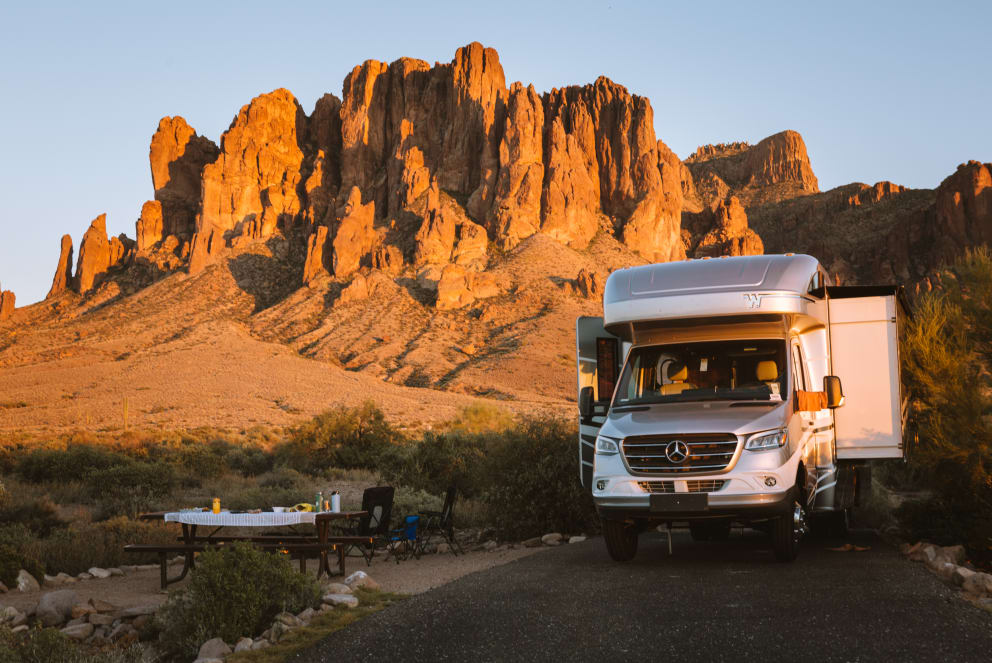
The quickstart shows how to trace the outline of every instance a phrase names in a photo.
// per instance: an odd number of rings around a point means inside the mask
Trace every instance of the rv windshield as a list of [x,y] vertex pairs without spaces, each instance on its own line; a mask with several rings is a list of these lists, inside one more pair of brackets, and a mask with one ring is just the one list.
[[784,400],[786,392],[786,353],[784,340],[732,340],[637,347],[631,351],[626,364],[612,406],[711,400]]

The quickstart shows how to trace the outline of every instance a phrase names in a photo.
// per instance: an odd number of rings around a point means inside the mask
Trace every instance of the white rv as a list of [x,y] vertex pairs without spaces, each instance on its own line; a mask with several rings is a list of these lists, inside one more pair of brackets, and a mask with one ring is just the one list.
[[900,287],[834,287],[815,258],[805,255],[765,255],[674,262],[623,269],[611,274],[604,289],[604,316],[577,319],[580,481],[592,494],[603,524],[607,550],[616,561],[627,561],[636,554],[639,532],[658,524],[688,523],[693,539],[702,540],[726,537],[733,522],[768,529],[777,559],[794,560],[811,515],[841,527],[870,479],[868,459],[903,458],[904,405],[900,386],[898,337],[905,306]]

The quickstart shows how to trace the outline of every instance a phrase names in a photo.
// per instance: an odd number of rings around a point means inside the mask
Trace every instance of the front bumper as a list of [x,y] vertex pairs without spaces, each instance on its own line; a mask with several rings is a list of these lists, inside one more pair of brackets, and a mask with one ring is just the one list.
[[650,495],[620,496],[595,499],[596,507],[601,518],[612,520],[644,520],[667,521],[694,520],[712,518],[731,518],[741,520],[761,520],[790,513],[794,500],[794,491],[790,489],[779,493],[741,495],[722,495],[715,493],[708,493],[708,505],[705,510],[693,511],[653,511],[650,502]]

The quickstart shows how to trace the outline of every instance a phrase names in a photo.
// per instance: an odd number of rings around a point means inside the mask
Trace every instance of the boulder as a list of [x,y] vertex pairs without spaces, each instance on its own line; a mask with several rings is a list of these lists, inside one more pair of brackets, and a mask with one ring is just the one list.
[[551,546],[556,546],[561,544],[563,539],[562,535],[559,533],[549,533],[542,536],[541,540],[544,545]]
[[40,590],[40,585],[36,579],[31,574],[22,568],[16,576],[16,582],[18,591],[25,592],[32,592]]
[[91,598],[88,603],[98,612],[103,614],[116,612],[118,609],[115,605],[97,598]]
[[579,543],[587,540],[587,537],[582,535],[576,535],[578,536],[573,536],[568,539],[569,544]]
[[90,623],[96,626],[111,626],[116,621],[115,616],[96,612],[89,615],[87,619]]
[[252,643],[251,649],[254,651],[264,649],[272,645],[268,640],[264,638],[260,638]]
[[363,587],[368,589],[377,590],[380,588],[379,584],[370,577],[366,572],[360,570],[350,574],[343,583],[354,590],[359,587]]
[[73,241],[71,235],[65,234],[61,240],[60,256],[51,287],[46,297],[51,298],[59,295],[66,291],[70,286],[72,282]]
[[101,579],[105,579],[111,577],[111,574],[109,570],[97,567],[91,567],[87,572],[95,578]]
[[338,606],[343,606],[349,608],[353,608],[358,607],[359,603],[358,598],[351,594],[327,594],[322,597],[322,601],[327,604],[337,607]]
[[975,574],[975,571],[962,566],[956,566],[951,578],[952,582],[959,587],[963,586],[966,580]]
[[45,626],[58,626],[71,617],[73,607],[79,599],[75,591],[69,590],[60,590],[46,593],[40,598],[35,614],[37,619]]
[[352,588],[345,584],[341,583],[332,583],[324,584],[323,588],[325,593],[336,594],[346,594],[353,593]]
[[95,607],[88,603],[77,603],[72,606],[70,610],[71,619],[79,619],[98,612]]
[[963,590],[971,594],[979,596],[987,595],[992,596],[992,575],[982,572],[977,572],[963,579],[962,586]]
[[61,632],[72,640],[82,641],[89,637],[93,634],[95,628],[93,624],[87,623],[74,624],[61,629]]
[[238,640],[233,649],[234,653],[251,650],[254,643],[251,637],[243,637]]
[[220,638],[213,638],[203,643],[200,647],[198,653],[198,659],[222,659],[227,655],[232,653],[231,647]]

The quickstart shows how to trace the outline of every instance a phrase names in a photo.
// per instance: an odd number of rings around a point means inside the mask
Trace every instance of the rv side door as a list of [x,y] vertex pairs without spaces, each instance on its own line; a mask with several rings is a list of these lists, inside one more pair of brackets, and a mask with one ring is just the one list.
[[577,318],[576,329],[577,394],[577,403],[583,404],[583,388],[589,388],[592,392],[590,412],[579,414],[579,478],[584,487],[590,491],[594,460],[595,440],[604,422],[619,374],[623,356],[623,344],[620,338],[605,331],[602,317],[584,317]]

